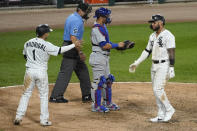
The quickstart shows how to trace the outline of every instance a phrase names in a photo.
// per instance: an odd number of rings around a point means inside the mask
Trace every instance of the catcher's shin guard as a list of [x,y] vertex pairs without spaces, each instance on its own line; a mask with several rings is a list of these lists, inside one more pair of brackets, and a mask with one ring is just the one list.
[[113,82],[115,81],[115,77],[111,74],[109,74],[107,79],[106,82],[107,87],[105,88],[106,96],[106,101],[107,103],[105,104],[109,105],[112,101],[112,88],[111,90]]
[[95,106],[94,104],[95,108],[96,108],[101,105],[101,91],[102,87],[98,87],[96,91],[95,92]]
[[93,95],[94,99],[93,97],[94,103],[92,105],[92,111],[95,112],[108,112],[109,110],[109,109],[101,105],[101,98],[103,85],[106,83],[106,80],[104,76],[101,76],[100,79],[100,81],[99,81],[97,89],[95,90]]
[[120,109],[119,106],[112,102],[112,85],[115,80],[115,77],[111,74],[110,73],[106,81],[107,87],[105,89],[106,98],[103,104],[105,106],[111,110],[119,110]]

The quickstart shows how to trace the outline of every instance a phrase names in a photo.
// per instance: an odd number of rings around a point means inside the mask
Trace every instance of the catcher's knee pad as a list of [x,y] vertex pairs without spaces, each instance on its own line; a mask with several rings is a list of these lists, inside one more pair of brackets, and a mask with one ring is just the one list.
[[108,78],[112,84],[115,80],[115,78],[111,73],[110,75],[109,73]]
[[101,106],[101,102],[102,90],[103,86],[106,82],[106,80],[104,76],[101,76],[96,89],[95,88],[91,90],[92,98],[93,101],[95,105],[95,108],[99,106]]

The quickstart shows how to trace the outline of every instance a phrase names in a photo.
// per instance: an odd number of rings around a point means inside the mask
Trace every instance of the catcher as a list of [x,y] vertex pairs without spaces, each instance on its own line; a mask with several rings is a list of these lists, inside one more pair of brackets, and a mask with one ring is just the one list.
[[[119,106],[112,102],[112,83],[113,83],[115,79],[113,75],[111,73],[110,75],[109,61],[110,49],[125,50],[134,47],[134,43],[127,40],[128,41],[122,42],[117,43],[119,44],[113,43],[109,40],[109,38],[108,31],[106,27],[106,24],[110,24],[111,22],[110,13],[111,15],[111,10],[101,7],[95,11],[95,15],[94,18],[96,18],[96,22],[94,24],[92,28],[91,36],[92,46],[92,52],[90,56],[89,62],[92,67],[93,73],[93,80],[91,92],[92,102],[93,100],[92,107],[92,111],[95,112],[107,112],[110,110],[119,110],[120,108]],[[103,102],[101,105],[101,98],[103,95]]]

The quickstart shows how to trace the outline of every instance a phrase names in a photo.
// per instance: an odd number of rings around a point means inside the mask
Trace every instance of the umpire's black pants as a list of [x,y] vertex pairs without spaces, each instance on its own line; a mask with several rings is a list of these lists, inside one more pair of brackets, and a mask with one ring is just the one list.
[[64,94],[65,92],[72,75],[72,73],[74,70],[77,76],[80,81],[80,86],[82,94],[82,96],[88,95],[91,94],[91,84],[88,69],[85,63],[78,58],[69,58],[64,56],[61,64],[60,71],[51,95],[52,98],[56,98],[56,99],[60,98],[65,95]]

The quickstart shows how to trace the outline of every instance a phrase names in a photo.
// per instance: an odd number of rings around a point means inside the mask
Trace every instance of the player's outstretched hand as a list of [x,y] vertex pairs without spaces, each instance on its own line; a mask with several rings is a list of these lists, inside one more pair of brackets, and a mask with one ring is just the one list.
[[129,40],[126,40],[126,41],[118,43],[119,46],[115,49],[119,50],[125,50],[130,49],[134,47],[135,43]]
[[82,41],[78,41],[78,40],[73,44],[75,44],[75,48],[76,48],[80,49],[82,44]]
[[133,63],[133,65],[132,63],[129,67],[129,71],[130,73],[134,73],[136,69],[137,65]]

